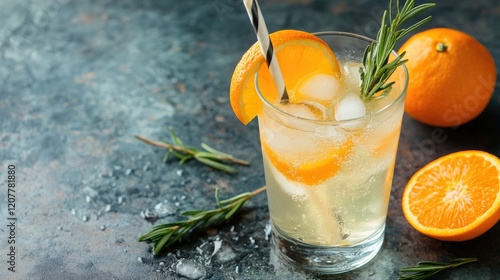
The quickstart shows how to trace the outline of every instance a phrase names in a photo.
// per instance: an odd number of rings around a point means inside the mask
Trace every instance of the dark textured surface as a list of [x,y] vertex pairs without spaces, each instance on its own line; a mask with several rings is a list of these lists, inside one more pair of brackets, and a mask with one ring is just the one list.
[[[16,273],[6,270],[8,232],[5,226],[0,227],[0,279],[187,279],[176,267],[180,260],[188,260],[200,265],[200,275],[206,279],[318,279],[322,278],[284,267],[271,250],[266,232],[268,214],[265,194],[255,197],[238,220],[229,225],[197,234],[158,257],[153,257],[150,245],[137,242],[137,237],[153,226],[139,214],[160,204],[173,213],[155,223],[177,220],[179,211],[195,208],[212,208],[215,188],[220,187],[222,198],[262,186],[263,179],[256,122],[245,127],[235,119],[229,105],[228,90],[232,70],[243,53],[255,39],[243,5],[237,0],[132,1],[95,0],[91,1],[64,0],[20,1],[0,0],[0,122],[1,156],[0,225],[6,223],[7,212],[6,167],[15,163],[17,174],[17,246]],[[498,279],[500,272],[500,224],[475,240],[460,243],[442,242],[422,236],[408,225],[400,208],[402,190],[412,173],[437,156],[464,149],[481,149],[500,156],[500,110],[500,93],[497,85],[495,94],[486,111],[474,121],[458,128],[441,130],[423,125],[405,116],[388,216],[386,238],[381,252],[367,265],[353,272],[323,279],[396,279],[400,268],[424,260],[447,260],[458,257],[478,257],[481,261],[440,275],[437,279]],[[386,7],[387,0],[325,1],[269,1],[260,1],[270,31],[289,28],[311,31],[340,30],[360,33],[374,37],[381,11]],[[433,10],[434,18],[426,27],[443,26],[466,31],[487,46],[498,63],[500,59],[500,3],[495,0],[463,1],[442,2]],[[228,175],[191,162],[182,166],[172,161],[162,164],[163,151],[135,140],[132,135],[139,134],[155,140],[167,136],[170,125],[186,143],[196,145],[203,142],[253,162],[250,168],[241,168],[238,175]],[[212,256],[215,240],[222,240],[222,248]],[[433,141],[433,133],[444,133],[445,141]]]

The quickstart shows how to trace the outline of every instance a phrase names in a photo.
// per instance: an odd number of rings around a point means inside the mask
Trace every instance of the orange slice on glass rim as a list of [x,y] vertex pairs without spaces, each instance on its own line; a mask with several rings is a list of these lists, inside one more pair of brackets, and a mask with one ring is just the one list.
[[[333,52],[328,45],[321,39],[311,33],[295,30],[283,30],[270,34],[270,36],[285,82],[291,102],[298,102],[299,94],[294,94],[300,86],[304,84],[303,79],[312,77],[318,74],[334,76],[336,79],[340,80],[341,71],[337,60]],[[266,95],[266,99],[275,100],[278,98],[276,88],[260,49],[260,46],[257,41],[242,57],[235,69],[231,80],[230,91],[230,103],[233,110],[238,119],[245,125],[258,115],[262,107],[262,103],[256,91],[254,84],[255,73],[259,73],[259,87],[262,93]]]

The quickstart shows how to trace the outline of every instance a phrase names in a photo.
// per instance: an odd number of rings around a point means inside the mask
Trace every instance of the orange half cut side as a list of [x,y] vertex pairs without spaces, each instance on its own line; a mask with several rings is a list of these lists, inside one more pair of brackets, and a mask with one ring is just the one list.
[[500,160],[495,156],[482,151],[462,151],[442,157],[430,163],[414,174],[405,188],[402,200],[402,206],[405,217],[412,226],[421,233],[437,239],[451,241],[460,241],[469,240],[479,236],[495,225],[500,218]]

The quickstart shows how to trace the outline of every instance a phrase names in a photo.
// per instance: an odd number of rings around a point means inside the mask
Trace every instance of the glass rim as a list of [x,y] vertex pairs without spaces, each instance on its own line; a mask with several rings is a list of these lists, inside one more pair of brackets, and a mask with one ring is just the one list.
[[[351,119],[343,120],[316,120],[300,117],[287,112],[280,109],[273,104],[261,94],[258,84],[258,72],[255,73],[254,78],[254,85],[257,93],[259,97],[263,102],[267,106],[278,113],[283,115],[303,121],[318,123],[323,124],[330,124],[330,125],[351,123],[357,122],[371,118],[381,114],[389,110],[393,107],[398,103],[405,97],[407,90],[409,81],[409,77],[407,69],[405,65],[401,65],[404,75],[404,85],[399,94],[395,99],[385,106],[380,109],[365,115],[366,116]],[[311,34],[318,36],[338,36],[349,37],[359,39],[368,42],[376,42],[376,40],[370,38],[359,34],[347,32],[337,31],[323,31],[319,32],[314,32]],[[394,50],[392,50],[391,53],[398,57],[400,55]],[[264,61],[261,63],[265,63]]]

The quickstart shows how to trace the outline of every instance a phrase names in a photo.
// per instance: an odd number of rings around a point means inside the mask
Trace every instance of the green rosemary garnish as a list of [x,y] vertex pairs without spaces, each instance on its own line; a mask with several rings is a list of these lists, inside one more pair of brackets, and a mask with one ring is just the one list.
[[194,210],[182,212],[181,215],[190,217],[187,220],[162,224],[154,226],[152,230],[139,237],[138,241],[145,242],[150,242],[154,243],[153,248],[153,253],[156,255],[190,232],[194,229],[201,228],[211,225],[217,225],[229,221],[242,207],[247,201],[256,195],[264,191],[266,187],[262,187],[251,192],[246,192],[225,200],[220,201],[218,195],[218,188],[216,191],[216,200],[218,208],[210,210]]
[[401,276],[400,275],[399,280],[418,280],[427,278],[443,270],[460,266],[469,263],[474,262],[478,260],[477,258],[459,258],[451,260],[449,263],[441,262],[435,262],[427,261],[419,262],[417,266],[402,268],[400,271],[404,273],[407,272],[413,272],[413,274]]
[[389,9],[389,21],[390,27],[386,25],[387,9],[383,14],[381,25],[376,38],[376,42],[371,43],[365,50],[363,61],[363,68],[360,69],[361,85],[361,98],[366,101],[372,98],[386,95],[391,89],[394,82],[386,83],[389,78],[398,67],[404,64],[408,60],[403,60],[404,52],[394,59],[393,61],[389,62],[389,57],[398,40],[430,20],[430,16],[414,24],[409,27],[398,30],[401,25],[410,19],[436,4],[432,3],[424,4],[414,7],[414,0],[408,0],[400,10],[399,0],[396,0],[396,7],[397,13],[395,17],[392,16],[392,0],[390,0]]
[[165,141],[160,142],[151,140],[141,136],[135,135],[136,138],[151,145],[168,149],[163,160],[165,162],[167,162],[171,154],[179,159],[179,164],[182,164],[188,160],[193,159],[213,168],[230,173],[236,173],[237,169],[221,162],[226,161],[247,166],[251,164],[246,161],[236,158],[229,154],[217,150],[204,143],[201,144],[202,150],[190,146],[186,146],[175,133],[172,128],[169,128],[170,133],[173,143]]

